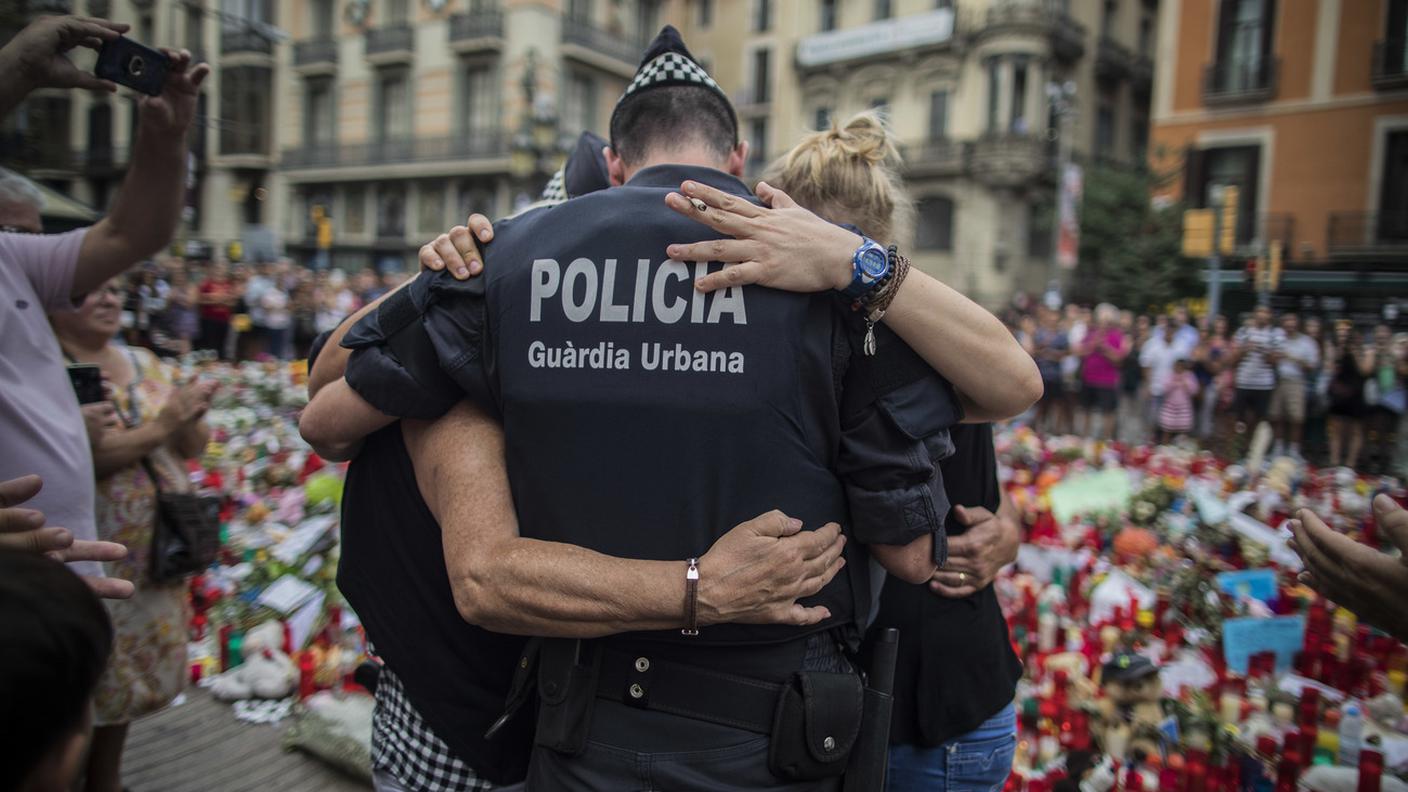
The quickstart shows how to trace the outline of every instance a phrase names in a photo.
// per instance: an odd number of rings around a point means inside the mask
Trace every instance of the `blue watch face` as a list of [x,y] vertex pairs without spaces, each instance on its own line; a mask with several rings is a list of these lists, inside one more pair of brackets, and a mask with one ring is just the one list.
[[865,275],[871,278],[879,278],[885,274],[888,264],[888,257],[884,250],[876,248],[870,248],[860,252],[859,257],[860,268]]

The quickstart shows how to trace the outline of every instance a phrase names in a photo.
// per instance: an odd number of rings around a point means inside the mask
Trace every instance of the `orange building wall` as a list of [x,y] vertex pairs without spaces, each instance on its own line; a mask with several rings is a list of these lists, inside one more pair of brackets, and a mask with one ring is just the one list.
[[[1271,147],[1269,194],[1261,197],[1263,212],[1292,214],[1295,224],[1295,255],[1299,258],[1302,242],[1310,242],[1317,256],[1324,256],[1328,216],[1330,212],[1371,210],[1375,206],[1366,204],[1374,139],[1374,119],[1381,116],[1408,114],[1408,100],[1396,102],[1277,115],[1252,115],[1186,124],[1162,124],[1151,133],[1151,150],[1155,152],[1153,163],[1156,172],[1181,171],[1184,148],[1196,142],[1200,131],[1270,128],[1274,131]],[[1165,194],[1176,199],[1181,197],[1183,182],[1181,177],[1173,180]]]
[[1214,44],[1213,34],[1215,21],[1214,4],[1205,0],[1187,0],[1181,4],[1178,27],[1178,41],[1176,53],[1176,63],[1158,63],[1157,68],[1162,69],[1175,68],[1176,72],[1173,82],[1172,108],[1175,112],[1201,109],[1202,105],[1202,89],[1204,69],[1210,63]]
[[[1279,70],[1277,92],[1277,99],[1297,99],[1310,97],[1315,45],[1315,34],[1319,3],[1315,0],[1282,0],[1276,7],[1275,52],[1279,58]],[[1351,5],[1365,0],[1349,0]],[[1377,0],[1367,0],[1370,5]]]
[[1336,94],[1364,93],[1372,90],[1371,81],[1373,43],[1383,35],[1382,25],[1385,14],[1382,0],[1350,0],[1341,3],[1341,11],[1334,90]]

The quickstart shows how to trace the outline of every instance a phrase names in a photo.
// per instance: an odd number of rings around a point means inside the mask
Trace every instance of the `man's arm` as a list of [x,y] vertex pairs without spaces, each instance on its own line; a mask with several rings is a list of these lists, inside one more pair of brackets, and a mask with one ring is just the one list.
[[172,62],[161,96],[143,96],[140,102],[138,130],[126,179],[107,216],[88,230],[81,247],[71,293],[77,299],[138,262],[160,250],[171,240],[182,210],[187,149],[184,138],[193,120],[200,86],[209,72],[209,65],[201,64],[192,68],[190,52],[165,50]]
[[[467,621],[498,632],[559,637],[595,637],[628,631],[684,627],[685,565],[682,561],[648,561],[613,558],[578,546],[520,538],[505,468],[502,431],[495,422],[466,401],[435,422],[404,421],[403,428],[422,494],[441,525],[446,563],[458,609]],[[730,530],[700,559],[699,618],[701,625],[731,622],[814,624],[830,616],[825,608],[800,606],[795,600],[819,591],[842,567],[844,538],[834,523],[814,532],[802,532],[800,523],[773,511]]]
[[377,299],[368,303],[345,319],[332,332],[309,373],[308,386],[310,400],[314,398],[322,388],[344,377],[351,350],[342,347],[341,343],[348,331],[364,317],[373,312],[387,299],[413,282],[414,278],[410,278]]

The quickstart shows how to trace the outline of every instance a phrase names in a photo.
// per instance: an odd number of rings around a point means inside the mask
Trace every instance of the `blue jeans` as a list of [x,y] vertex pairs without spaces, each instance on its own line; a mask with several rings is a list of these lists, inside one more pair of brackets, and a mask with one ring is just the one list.
[[890,747],[886,792],[909,792],[913,790],[940,792],[1001,792],[1010,774],[1016,745],[1016,718],[1014,706],[1008,705],[977,729],[934,748],[909,745],[894,745]]

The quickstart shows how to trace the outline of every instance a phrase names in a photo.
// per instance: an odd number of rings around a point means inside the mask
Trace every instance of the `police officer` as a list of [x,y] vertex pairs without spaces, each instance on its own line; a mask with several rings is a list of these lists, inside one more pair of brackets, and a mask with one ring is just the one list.
[[[713,80],[694,62],[673,28],[666,28],[647,51],[640,70],[613,113],[608,166],[613,183],[624,185],[499,223],[482,278],[462,283],[446,275],[424,276],[349,333],[348,385],[386,415],[434,418],[465,397],[503,422],[509,473],[523,536],[580,545],[610,555],[658,560],[695,556],[710,546],[728,520],[777,507],[812,527],[838,520],[887,569],[910,582],[926,581],[944,555],[943,520],[948,508],[934,464],[952,450],[946,430],[961,418],[952,390],[906,347],[860,319],[902,281],[907,261],[869,240],[836,228],[837,243],[855,251],[855,279],[844,295],[803,295],[736,287],[706,296],[690,287],[711,265],[664,259],[669,243],[705,239],[711,230],[670,211],[663,197],[687,178],[752,201],[739,179],[746,156],[732,108]],[[538,672],[539,720],[529,788],[810,789],[837,787],[860,729],[863,692],[846,652],[855,647],[874,593],[865,554],[852,542],[846,571],[805,604],[825,606],[831,617],[814,626],[722,625],[699,629],[693,622],[696,581],[721,571],[685,562],[684,629],[581,642],[545,642]]]

